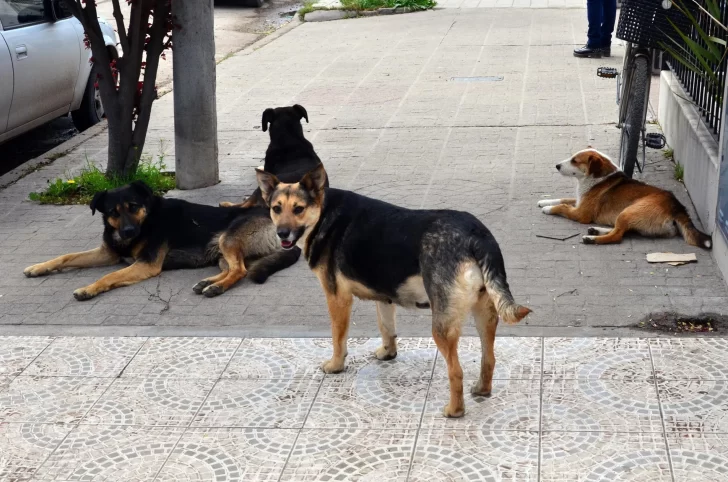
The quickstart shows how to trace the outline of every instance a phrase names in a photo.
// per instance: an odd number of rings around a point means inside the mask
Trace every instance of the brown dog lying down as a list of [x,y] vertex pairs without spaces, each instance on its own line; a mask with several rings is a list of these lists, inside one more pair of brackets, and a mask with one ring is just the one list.
[[556,169],[564,176],[574,178],[577,182],[577,198],[548,199],[537,202],[544,214],[558,215],[585,224],[592,223],[611,226],[614,228],[591,227],[582,239],[584,244],[599,244],[620,243],[626,231],[634,231],[649,237],[670,237],[680,234],[688,244],[706,249],[712,249],[712,240],[710,236],[700,231],[694,226],[686,209],[671,192],[626,177],[607,156],[593,149],[587,149],[576,153],[570,158],[556,165]]

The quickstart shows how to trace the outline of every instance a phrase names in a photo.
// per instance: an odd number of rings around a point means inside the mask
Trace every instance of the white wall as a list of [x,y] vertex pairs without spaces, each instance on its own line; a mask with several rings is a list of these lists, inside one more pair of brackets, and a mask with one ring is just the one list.
[[[668,144],[674,151],[674,158],[684,166],[684,182],[699,216],[704,229],[711,233],[715,231],[720,161],[718,143],[703,123],[698,108],[689,100],[689,95],[685,92],[670,70],[661,71],[658,118]],[[721,236],[720,232],[715,232],[715,236]]]

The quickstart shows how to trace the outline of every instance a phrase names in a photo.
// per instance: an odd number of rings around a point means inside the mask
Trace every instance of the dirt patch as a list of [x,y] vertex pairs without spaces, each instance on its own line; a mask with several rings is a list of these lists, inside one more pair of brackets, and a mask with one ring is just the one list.
[[724,334],[728,332],[728,316],[714,313],[704,313],[696,316],[692,316],[671,312],[666,312],[662,313],[653,313],[646,316],[634,326],[640,330],[678,334],[692,334],[696,333],[705,334]]

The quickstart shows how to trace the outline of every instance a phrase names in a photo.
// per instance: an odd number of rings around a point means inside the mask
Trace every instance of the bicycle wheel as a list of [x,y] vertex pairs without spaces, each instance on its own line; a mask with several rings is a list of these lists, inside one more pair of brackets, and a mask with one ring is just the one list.
[[646,114],[646,108],[647,82],[649,82],[648,61],[644,56],[637,56],[633,62],[630,83],[622,101],[627,103],[625,108],[626,113],[621,133],[619,166],[626,176],[632,178],[637,158],[637,152]]

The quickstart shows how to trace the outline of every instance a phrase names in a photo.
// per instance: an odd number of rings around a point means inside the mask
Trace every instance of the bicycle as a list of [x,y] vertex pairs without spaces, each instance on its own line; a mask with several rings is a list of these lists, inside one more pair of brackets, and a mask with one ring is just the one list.
[[641,174],[644,170],[646,161],[646,148],[663,149],[667,141],[661,133],[646,133],[646,122],[651,80],[651,66],[653,51],[657,51],[659,43],[667,38],[665,32],[673,31],[668,18],[675,24],[684,24],[686,18],[676,9],[671,9],[671,0],[625,0],[620,11],[617,33],[616,37],[626,41],[623,70],[621,74],[614,67],[598,67],[597,72],[598,77],[617,78],[617,101],[619,112],[617,127],[621,129],[618,165],[625,175],[632,178],[635,166]]

